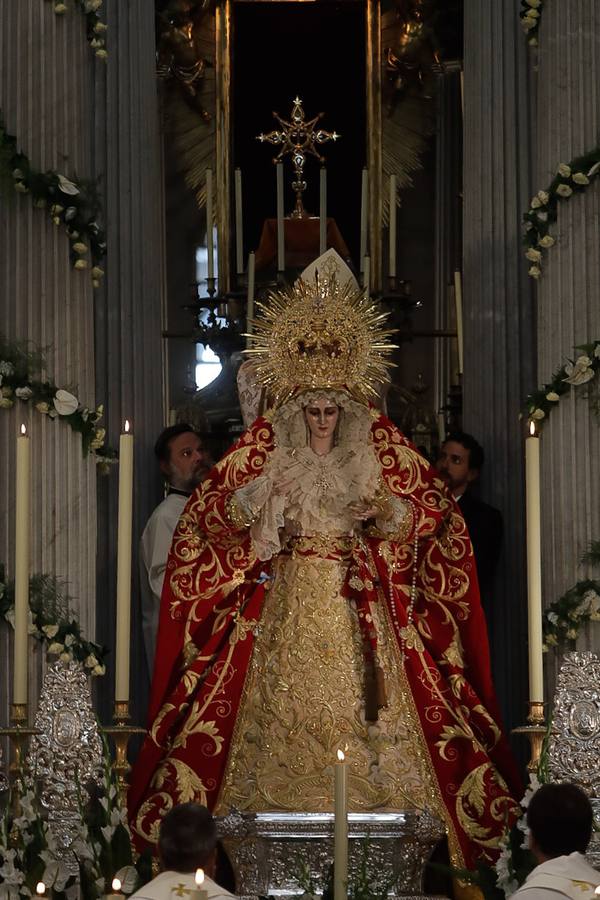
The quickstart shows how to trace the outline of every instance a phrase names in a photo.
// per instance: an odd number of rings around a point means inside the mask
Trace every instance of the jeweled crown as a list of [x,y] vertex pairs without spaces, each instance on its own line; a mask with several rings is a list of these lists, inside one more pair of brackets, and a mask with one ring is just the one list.
[[388,315],[352,284],[340,286],[335,273],[320,275],[308,281],[300,279],[288,290],[272,292],[264,303],[257,304],[263,315],[253,321],[252,347],[247,351],[255,363],[255,375],[277,407],[298,391],[313,389],[346,389],[358,399],[364,402],[378,395],[378,386],[389,380],[388,370],[393,364],[388,358],[396,347],[389,339],[393,332],[384,326]]

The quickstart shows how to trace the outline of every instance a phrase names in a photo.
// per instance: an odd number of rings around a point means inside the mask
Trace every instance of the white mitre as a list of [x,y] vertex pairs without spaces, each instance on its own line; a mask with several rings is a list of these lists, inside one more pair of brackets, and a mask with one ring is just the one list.
[[349,267],[334,248],[329,248],[327,251],[315,260],[302,272],[300,277],[305,281],[314,281],[317,273],[329,277],[335,274],[338,285],[342,288],[348,286],[354,290],[359,290],[359,285],[354,275]]

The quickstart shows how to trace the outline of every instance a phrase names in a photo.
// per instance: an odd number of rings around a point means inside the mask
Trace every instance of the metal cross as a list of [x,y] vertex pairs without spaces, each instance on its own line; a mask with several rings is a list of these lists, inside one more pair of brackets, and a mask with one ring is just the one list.
[[281,127],[266,134],[260,133],[256,138],[262,142],[266,141],[281,148],[272,161],[277,163],[290,154],[294,167],[295,179],[292,183],[292,187],[296,194],[295,208],[291,215],[292,218],[304,218],[308,216],[303,206],[302,195],[307,186],[304,177],[304,167],[307,155],[314,155],[322,164],[326,159],[317,151],[316,147],[331,140],[335,142],[341,136],[335,132],[331,132],[315,127],[325,114],[321,113],[306,122],[301,98],[297,97],[293,101],[291,121],[283,120],[276,111],[273,115]]

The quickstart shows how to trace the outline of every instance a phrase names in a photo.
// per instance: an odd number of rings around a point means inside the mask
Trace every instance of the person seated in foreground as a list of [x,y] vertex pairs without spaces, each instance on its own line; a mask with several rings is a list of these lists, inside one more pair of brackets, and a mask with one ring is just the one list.
[[159,875],[132,895],[131,900],[171,900],[171,896],[184,896],[199,887],[194,878],[198,869],[203,869],[204,879],[201,888],[207,892],[208,900],[234,900],[234,895],[220,886],[213,880],[217,863],[217,833],[215,820],[207,808],[197,803],[190,802],[174,806],[161,821],[158,848],[162,871]]
[[587,862],[584,855],[590,841],[593,827],[593,812],[589,799],[579,787],[569,783],[543,784],[532,797],[527,812],[527,824],[530,830],[530,848],[538,863],[519,890],[513,895],[521,900],[557,900],[560,895],[581,900],[592,900],[600,883],[600,873]]

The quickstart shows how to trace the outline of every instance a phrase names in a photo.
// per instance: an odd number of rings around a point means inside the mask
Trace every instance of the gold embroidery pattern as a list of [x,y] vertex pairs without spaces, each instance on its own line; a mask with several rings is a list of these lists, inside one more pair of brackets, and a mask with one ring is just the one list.
[[392,668],[386,675],[388,705],[374,726],[364,720],[364,665],[360,633],[355,609],[341,594],[346,565],[313,557],[280,557],[274,586],[266,600],[243,701],[218,805],[221,811],[233,806],[242,809],[326,810],[332,808],[332,766],[337,748],[346,743],[350,761],[350,802],[354,810],[430,804],[432,792],[412,717],[404,673],[398,666],[387,618],[377,609],[373,609],[382,655]]

